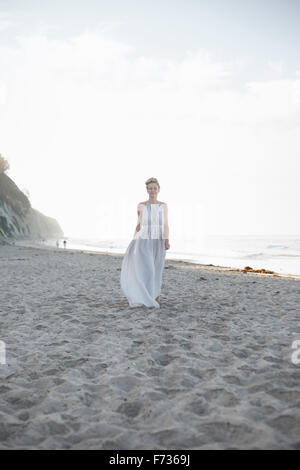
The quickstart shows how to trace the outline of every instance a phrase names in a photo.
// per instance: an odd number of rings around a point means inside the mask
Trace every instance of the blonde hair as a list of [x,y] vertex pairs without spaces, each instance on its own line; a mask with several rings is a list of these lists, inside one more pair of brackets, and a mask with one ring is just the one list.
[[147,188],[148,184],[152,183],[156,183],[158,186],[160,190],[160,186],[159,183],[157,179],[153,177],[149,178],[145,183]]

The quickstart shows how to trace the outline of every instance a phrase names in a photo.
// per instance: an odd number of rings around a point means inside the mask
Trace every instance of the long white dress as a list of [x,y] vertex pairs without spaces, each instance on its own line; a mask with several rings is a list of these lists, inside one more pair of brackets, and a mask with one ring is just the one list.
[[155,300],[160,294],[161,290],[163,267],[164,269],[166,251],[165,248],[165,238],[169,237],[167,204],[162,204],[140,203],[138,206],[140,230],[135,232],[134,236],[127,249],[123,258],[120,278],[121,288],[127,298],[130,307],[143,306],[160,308],[159,303]]

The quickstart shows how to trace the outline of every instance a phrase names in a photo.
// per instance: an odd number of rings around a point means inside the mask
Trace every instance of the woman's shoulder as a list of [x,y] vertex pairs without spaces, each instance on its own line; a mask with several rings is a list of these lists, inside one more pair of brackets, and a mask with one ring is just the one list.
[[[142,202],[138,203],[138,205],[145,205],[149,202],[147,201]],[[167,206],[167,203],[160,201],[158,201],[159,204]]]

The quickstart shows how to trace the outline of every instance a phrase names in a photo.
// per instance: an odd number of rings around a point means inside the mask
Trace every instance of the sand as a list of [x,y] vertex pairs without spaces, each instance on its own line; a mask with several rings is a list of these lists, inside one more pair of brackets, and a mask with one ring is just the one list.
[[293,341],[300,338],[300,284],[297,278],[238,272],[230,269],[198,265],[167,259],[163,275],[161,309],[130,308],[120,289],[119,281],[122,256],[95,254],[65,249],[0,246],[0,341],[5,342],[6,364],[0,364],[0,449],[7,449],[256,449],[300,449],[300,364],[294,364],[291,359]]

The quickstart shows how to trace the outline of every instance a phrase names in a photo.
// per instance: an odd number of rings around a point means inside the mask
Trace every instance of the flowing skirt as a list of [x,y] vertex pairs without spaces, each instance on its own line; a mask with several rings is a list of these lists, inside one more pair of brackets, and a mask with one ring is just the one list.
[[123,259],[120,278],[121,286],[123,292],[127,298],[130,307],[140,306],[144,305],[148,307],[155,307],[160,308],[159,303],[155,300],[160,294],[161,290],[163,267],[164,269],[166,251],[164,239],[146,239],[138,238],[131,241],[126,251]]

